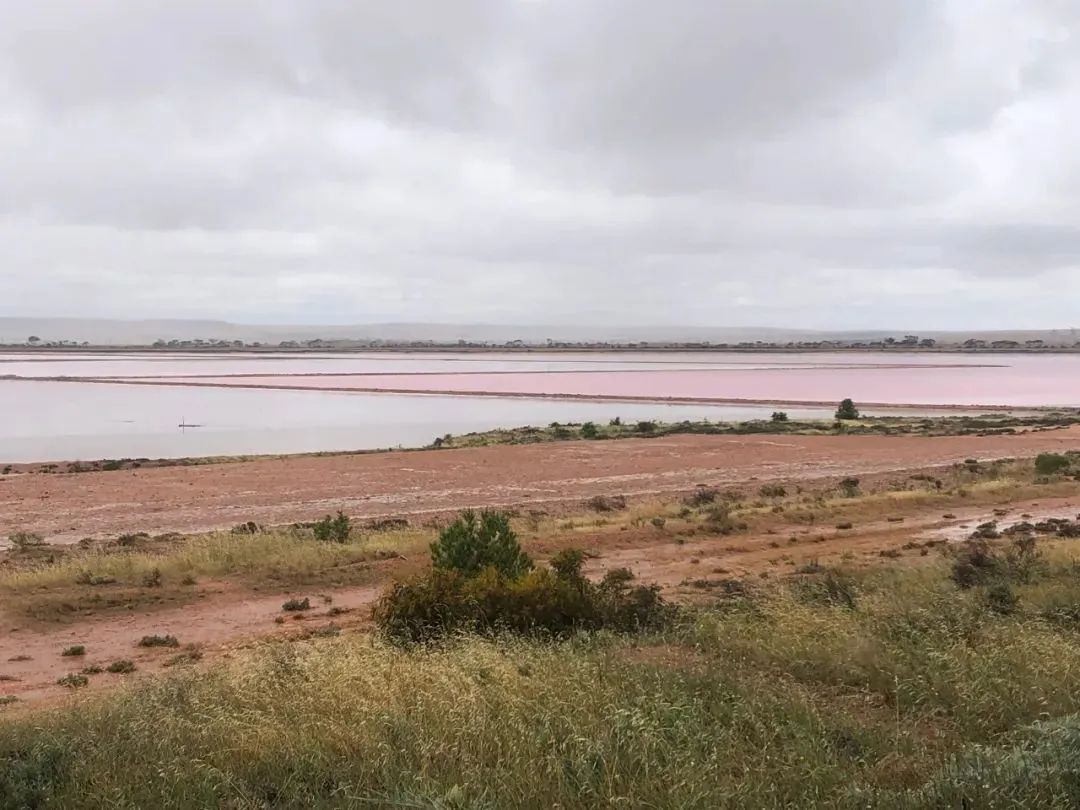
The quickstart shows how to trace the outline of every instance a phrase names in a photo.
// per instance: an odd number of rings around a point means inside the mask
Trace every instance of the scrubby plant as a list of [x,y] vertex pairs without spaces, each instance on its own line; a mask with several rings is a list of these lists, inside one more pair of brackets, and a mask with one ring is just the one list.
[[335,517],[327,515],[312,526],[315,539],[322,542],[346,543],[351,535],[351,519],[339,510]]
[[77,657],[86,655],[86,650],[85,646],[80,644],[81,645],[73,645],[66,648],[62,651],[61,655],[65,657]]
[[645,434],[651,434],[656,432],[657,428],[657,424],[655,421],[647,420],[642,420],[637,423],[635,429],[638,433]]
[[761,486],[759,491],[762,497],[773,498],[781,498],[786,496],[787,492],[785,486],[778,484],[766,484]]
[[135,671],[136,665],[131,660],[125,659],[114,661],[105,668],[107,672],[115,674],[127,674]]
[[582,424],[580,431],[583,438],[588,439],[594,439],[598,437],[599,431],[595,423],[590,421]]
[[302,599],[292,598],[282,604],[282,610],[288,612],[299,612],[306,611],[311,609],[310,599],[307,596]]
[[84,687],[89,683],[89,679],[84,675],[76,673],[70,673],[56,680],[58,685],[73,689]]
[[776,423],[789,421],[789,417],[787,413],[782,411],[776,411],[771,414],[770,421]]
[[440,538],[431,545],[432,564],[435,568],[455,571],[467,576],[474,576],[487,568],[493,568],[504,576],[515,578],[532,569],[533,563],[521,548],[516,535],[511,526],[509,517],[506,513],[489,510],[480,511],[466,510],[440,533]]

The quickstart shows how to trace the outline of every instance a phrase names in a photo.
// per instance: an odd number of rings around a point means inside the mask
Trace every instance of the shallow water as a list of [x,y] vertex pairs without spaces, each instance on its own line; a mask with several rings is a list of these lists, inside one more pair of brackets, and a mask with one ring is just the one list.
[[[173,457],[345,450],[427,445],[437,436],[508,427],[591,420],[603,423],[618,415],[624,420],[739,420],[768,418],[773,409],[765,407],[714,406],[610,403],[324,392],[114,385],[43,381],[39,382],[0,382],[0,463],[130,457]],[[789,409],[792,418],[821,418],[829,415],[821,409]],[[181,422],[201,427],[180,429]]]

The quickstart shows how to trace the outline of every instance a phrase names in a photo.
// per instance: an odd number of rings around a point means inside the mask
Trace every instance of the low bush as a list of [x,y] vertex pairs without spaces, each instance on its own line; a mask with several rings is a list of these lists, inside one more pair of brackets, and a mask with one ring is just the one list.
[[1037,456],[1035,460],[1035,470],[1040,475],[1053,475],[1067,470],[1070,466],[1070,459],[1066,456],[1062,454],[1052,453],[1042,453]]
[[782,411],[777,411],[772,413],[770,420],[775,423],[782,422],[789,422],[789,417],[787,413]]
[[107,672],[115,674],[127,674],[135,671],[136,665],[131,660],[125,659],[112,662],[105,668]]
[[282,610],[288,612],[299,612],[306,611],[311,609],[310,599],[306,597],[302,599],[292,598],[282,604]]
[[765,484],[767,485],[762,485],[759,491],[762,497],[773,498],[780,498],[785,497],[787,493],[786,489],[783,485],[775,484]]
[[580,431],[583,438],[588,439],[594,439],[598,437],[599,431],[595,423],[591,422],[586,422],[582,424]]
[[81,645],[73,645],[66,648],[62,651],[61,655],[65,657],[78,657],[86,655],[86,650],[85,646],[80,644]]

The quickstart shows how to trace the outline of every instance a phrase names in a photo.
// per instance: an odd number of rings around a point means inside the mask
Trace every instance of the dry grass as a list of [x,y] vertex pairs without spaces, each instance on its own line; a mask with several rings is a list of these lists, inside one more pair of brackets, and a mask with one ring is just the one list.
[[114,549],[70,552],[54,562],[25,570],[8,571],[0,574],[0,602],[9,610],[41,620],[115,607],[168,605],[194,598],[199,580],[227,578],[250,586],[278,585],[286,588],[297,584],[336,586],[367,583],[379,576],[373,569],[378,562],[402,551],[410,552],[426,544],[429,533],[418,530],[378,533],[345,543],[322,543],[292,531],[280,530],[246,535],[223,532],[192,536],[155,550],[133,552]]

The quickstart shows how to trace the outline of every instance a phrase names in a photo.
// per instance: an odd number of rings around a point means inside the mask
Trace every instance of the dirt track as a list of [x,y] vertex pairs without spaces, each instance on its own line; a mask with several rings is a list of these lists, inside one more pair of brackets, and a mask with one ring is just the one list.
[[699,484],[734,486],[752,479],[814,479],[935,466],[975,458],[1026,456],[1049,450],[1080,449],[1080,427],[1057,431],[993,437],[681,436],[656,439],[580,442],[346,456],[281,458],[203,466],[68,474],[31,474],[0,477],[0,538],[16,531],[31,531],[60,541],[130,532],[197,531],[229,527],[245,520],[274,524],[313,519],[339,508],[354,516],[421,515],[446,512],[470,506],[579,504],[582,500],[600,493],[645,494],[687,490]]

